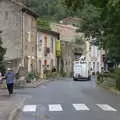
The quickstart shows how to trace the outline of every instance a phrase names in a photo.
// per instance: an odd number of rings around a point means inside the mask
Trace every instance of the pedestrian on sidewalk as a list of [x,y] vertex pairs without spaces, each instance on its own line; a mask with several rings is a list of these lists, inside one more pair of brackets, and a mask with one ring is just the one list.
[[2,79],[3,81],[2,73],[0,71],[0,88],[2,88]]
[[0,88],[2,88],[3,80],[3,79],[6,77],[2,76],[2,72],[0,70]]
[[12,69],[8,68],[8,70],[6,74],[6,80],[7,88],[10,96],[11,95],[13,94],[14,84],[15,75]]

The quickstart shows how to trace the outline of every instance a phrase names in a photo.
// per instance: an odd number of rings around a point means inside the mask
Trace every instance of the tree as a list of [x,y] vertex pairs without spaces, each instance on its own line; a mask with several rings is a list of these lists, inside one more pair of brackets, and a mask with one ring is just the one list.
[[[86,20],[84,20],[82,25],[80,26],[80,30],[86,31],[84,32],[89,35],[89,34],[93,34],[94,36],[99,38],[98,40],[102,41],[104,49],[107,51],[108,51],[108,56],[112,56],[110,58],[115,60],[119,65],[120,61],[120,47],[119,49],[120,43],[120,33],[119,35],[120,27],[120,0],[73,0],[75,1],[69,0],[64,0],[66,5],[70,8],[73,8],[73,10],[81,10],[85,17],[82,17]],[[85,7],[86,5],[91,6],[91,5],[94,7]],[[104,34],[101,34],[101,31],[104,31]],[[81,12],[80,15],[82,15]],[[89,14],[90,13],[92,14]],[[86,16],[87,15],[89,16]],[[89,19],[86,19],[87,18]]]
[[70,16],[74,13],[71,12],[73,11],[69,9],[69,11],[66,6],[67,5],[63,5],[62,2],[64,0],[24,0],[24,3],[29,7],[35,11],[41,16],[39,17],[46,17],[44,16],[50,17],[54,20],[59,20],[64,18],[68,16]]
[[76,37],[76,38],[74,43],[78,45],[82,45],[81,46],[85,45],[85,42],[83,38],[81,37]]
[[50,22],[45,18],[39,18],[38,20],[38,24],[41,29],[51,30],[49,29],[51,29],[50,26]]
[[99,8],[97,8],[91,4],[87,4],[87,2],[84,6],[84,8],[79,10],[79,8],[77,11],[78,17],[82,18],[83,20],[79,26],[79,30],[77,30],[83,32],[87,35],[93,35],[93,36],[101,34],[100,33],[101,28],[102,30],[102,25],[100,21],[100,16],[101,12]]
[[76,37],[74,41],[73,42],[74,52],[79,52],[83,53],[84,52],[85,44],[85,39],[82,38],[84,37]]
[[[0,35],[0,72],[5,73],[5,67],[3,62],[5,53],[6,53],[6,49],[2,47],[2,40]],[[0,34],[1,36],[1,31]]]

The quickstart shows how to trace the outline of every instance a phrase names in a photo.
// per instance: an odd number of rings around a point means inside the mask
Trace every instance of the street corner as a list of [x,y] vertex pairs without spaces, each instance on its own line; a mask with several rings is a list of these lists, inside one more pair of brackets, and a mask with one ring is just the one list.
[[26,88],[36,88],[40,86],[41,85],[45,84],[50,80],[42,80],[38,81],[34,81],[36,82],[26,84]]
[[[15,120],[20,113],[21,111],[21,109],[24,105],[25,100],[29,99],[31,96],[17,96],[16,94],[15,98],[16,96],[16,103],[15,103],[13,108],[12,106],[12,110],[9,112],[8,119],[9,120]],[[13,102],[15,99],[14,97],[14,99]]]

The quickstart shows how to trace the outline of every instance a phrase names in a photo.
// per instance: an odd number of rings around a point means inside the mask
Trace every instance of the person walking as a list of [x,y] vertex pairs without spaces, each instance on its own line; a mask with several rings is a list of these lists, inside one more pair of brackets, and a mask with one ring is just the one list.
[[7,90],[8,88],[9,95],[12,95],[13,94],[14,84],[15,75],[12,69],[8,68],[8,70],[5,76],[6,78]]
[[0,88],[2,88],[2,83],[3,77],[1,71],[0,73]]

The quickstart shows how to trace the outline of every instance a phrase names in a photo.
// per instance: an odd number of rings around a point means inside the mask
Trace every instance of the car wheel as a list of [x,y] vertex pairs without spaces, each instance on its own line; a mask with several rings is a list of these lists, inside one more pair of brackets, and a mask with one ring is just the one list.
[[88,80],[91,80],[91,76],[90,77],[89,75]]
[[77,81],[77,79],[75,78],[72,79],[75,81]]

